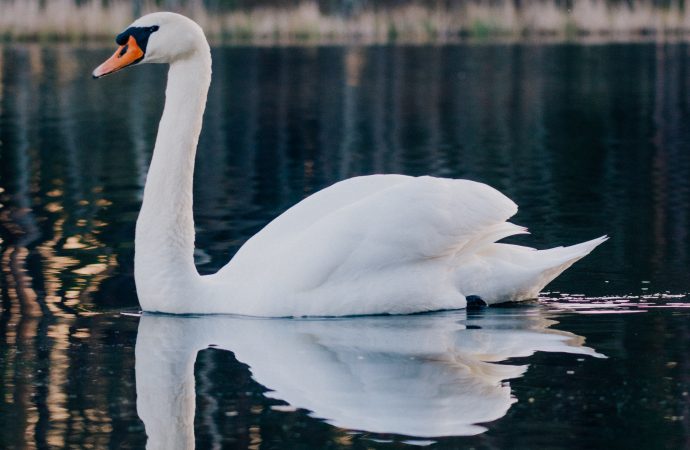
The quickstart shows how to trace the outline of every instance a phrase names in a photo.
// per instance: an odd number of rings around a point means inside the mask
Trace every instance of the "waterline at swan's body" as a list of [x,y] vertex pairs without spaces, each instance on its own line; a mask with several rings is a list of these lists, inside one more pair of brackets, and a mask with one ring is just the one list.
[[195,153],[211,77],[211,54],[202,30],[190,20],[172,13],[154,13],[140,19],[117,38],[122,47],[93,73],[97,78],[138,62],[170,63],[165,103],[136,231],[135,275],[140,302],[143,310],[173,313],[227,313],[264,316],[343,315],[392,313],[397,314],[466,307],[466,296],[478,296],[488,303],[533,299],[546,284],[606,239],[601,238],[574,246],[541,251],[495,242],[526,230],[505,221],[515,214],[518,206],[493,188],[473,181],[397,175],[377,175],[346,180],[312,195],[284,213],[246,243],[223,269],[212,275],[200,277],[194,265],[194,227],[192,211],[192,184]]

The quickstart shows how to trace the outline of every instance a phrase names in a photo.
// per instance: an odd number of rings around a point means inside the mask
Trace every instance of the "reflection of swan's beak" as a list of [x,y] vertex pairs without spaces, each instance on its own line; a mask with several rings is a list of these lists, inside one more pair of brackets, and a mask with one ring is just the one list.
[[486,314],[487,319],[473,317],[472,322],[477,328],[467,329],[463,322],[467,318],[464,312],[417,316],[376,317],[329,320],[272,319],[268,320],[214,316],[194,318],[144,315],[141,319],[136,349],[137,406],[149,437],[148,448],[183,448],[194,443],[194,363],[198,351],[209,346],[233,351],[238,360],[248,365],[254,380],[270,390],[266,396],[287,402],[294,408],[309,410],[311,414],[341,428],[423,437],[479,434],[487,429],[475,424],[490,422],[502,418],[515,401],[505,380],[521,376],[528,366],[503,363],[508,358],[531,355],[536,351],[563,352],[599,356],[593,350],[582,346],[574,334],[547,329],[553,323],[539,316],[521,317]]
[[92,74],[93,78],[100,78],[104,76],[115,72],[140,61],[144,57],[144,53],[133,36],[129,36],[128,42],[125,44],[119,47],[111,57],[96,68]]

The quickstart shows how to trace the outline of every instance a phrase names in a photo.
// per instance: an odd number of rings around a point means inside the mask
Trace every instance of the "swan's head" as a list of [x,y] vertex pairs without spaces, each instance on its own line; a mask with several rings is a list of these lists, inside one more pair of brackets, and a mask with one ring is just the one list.
[[209,52],[208,44],[201,28],[193,21],[185,16],[168,12],[159,12],[146,15],[138,19],[116,37],[116,42],[119,46],[113,55],[93,71],[93,78],[99,78],[135,64],[144,63],[172,63],[179,60],[188,58],[198,52]]

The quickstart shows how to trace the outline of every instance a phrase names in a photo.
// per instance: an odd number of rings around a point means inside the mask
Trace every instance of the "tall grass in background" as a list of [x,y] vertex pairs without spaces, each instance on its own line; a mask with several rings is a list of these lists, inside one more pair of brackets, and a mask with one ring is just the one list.
[[667,36],[690,33],[690,5],[681,0],[656,1],[652,0],[623,1],[617,0],[470,0],[379,2],[372,0],[365,2],[353,0],[334,3],[360,5],[355,8],[321,8],[317,0],[296,1],[289,4],[281,0],[253,2],[234,7],[218,6],[229,2],[210,1],[112,0],[0,0],[0,36],[7,40],[37,40],[57,38],[67,40],[109,38],[133,20],[136,15],[164,9],[185,13],[199,22],[212,40],[264,43],[307,41],[331,42],[346,41],[381,42],[400,41],[415,42],[446,41],[466,37],[569,37],[586,36],[624,38],[645,35]]

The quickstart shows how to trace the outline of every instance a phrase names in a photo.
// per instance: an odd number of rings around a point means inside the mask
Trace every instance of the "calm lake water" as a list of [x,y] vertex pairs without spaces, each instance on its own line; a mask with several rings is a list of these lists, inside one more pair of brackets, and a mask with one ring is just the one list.
[[521,205],[515,221],[534,233],[512,241],[543,248],[609,235],[611,239],[551,284],[538,302],[494,308],[400,317],[295,320],[139,315],[133,279],[133,232],[163,99],[165,68],[142,66],[99,81],[90,80],[90,71],[113,51],[111,47],[0,45],[0,424],[0,448],[126,448],[192,446],[199,448],[302,449],[477,448],[690,448],[690,120],[690,48],[687,44],[545,45],[488,45],[423,47],[214,48],[214,76],[196,165],[195,206],[198,269],[205,274],[219,269],[250,236],[298,200],[337,181],[354,175],[391,172],[468,178],[492,184]]

